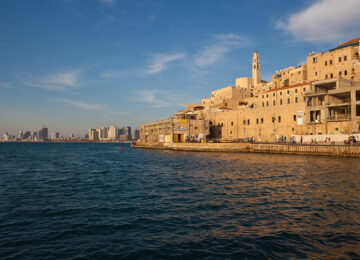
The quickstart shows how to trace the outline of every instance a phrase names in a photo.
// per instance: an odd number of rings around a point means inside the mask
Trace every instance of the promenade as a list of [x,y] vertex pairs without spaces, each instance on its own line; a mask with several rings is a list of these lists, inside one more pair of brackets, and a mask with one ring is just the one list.
[[360,146],[356,145],[346,145],[304,144],[303,145],[286,143],[161,143],[143,144],[140,143],[130,146],[134,148],[161,149],[179,151],[214,152],[241,152],[264,153],[287,154],[316,155],[350,157],[360,157]]

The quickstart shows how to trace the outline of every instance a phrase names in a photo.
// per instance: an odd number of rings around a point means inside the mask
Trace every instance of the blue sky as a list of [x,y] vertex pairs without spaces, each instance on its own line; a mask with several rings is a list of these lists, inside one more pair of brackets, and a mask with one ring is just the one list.
[[45,125],[52,131],[59,131],[64,137],[72,133],[82,137],[90,128],[113,124],[120,126],[128,125],[137,127],[142,123],[166,118],[184,107],[186,103],[199,103],[202,97],[208,97],[212,90],[232,85],[237,77],[251,77],[251,62],[253,50],[259,51],[262,68],[262,77],[269,80],[276,70],[304,63],[307,55],[312,51],[326,51],[342,42],[360,36],[360,0],[348,0],[288,1],[282,0],[264,1],[162,0],[140,0],[136,1],[118,0],[0,0],[0,133],[8,132],[17,134],[20,129],[34,131]]

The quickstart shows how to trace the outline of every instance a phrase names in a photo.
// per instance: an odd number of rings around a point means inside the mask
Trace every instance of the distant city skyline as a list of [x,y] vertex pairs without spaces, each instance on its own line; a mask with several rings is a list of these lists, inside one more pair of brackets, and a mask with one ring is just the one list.
[[86,1],[56,0],[42,1],[2,0],[0,11],[0,31],[2,39],[0,45],[0,134],[7,133],[17,136],[20,130],[37,131],[44,125],[49,129],[49,135],[54,130],[64,136],[84,136],[91,127],[105,125],[128,125],[136,129],[140,124],[166,118],[183,108],[186,103],[200,103],[200,97],[208,97],[210,92],[233,84],[232,79],[252,75],[248,65],[252,58],[252,52],[258,50],[262,58],[262,79],[269,80],[274,71],[305,63],[304,58],[312,51],[326,51],[340,43],[359,36],[360,17],[359,0],[273,1],[150,1],[90,0]]

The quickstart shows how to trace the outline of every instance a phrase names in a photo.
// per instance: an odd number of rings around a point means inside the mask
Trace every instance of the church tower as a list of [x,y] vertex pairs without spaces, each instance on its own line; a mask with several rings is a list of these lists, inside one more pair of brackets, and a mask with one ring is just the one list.
[[253,61],[252,66],[253,64],[252,71],[253,85],[256,87],[257,84],[261,82],[261,72],[260,67],[259,54],[256,50],[253,55]]

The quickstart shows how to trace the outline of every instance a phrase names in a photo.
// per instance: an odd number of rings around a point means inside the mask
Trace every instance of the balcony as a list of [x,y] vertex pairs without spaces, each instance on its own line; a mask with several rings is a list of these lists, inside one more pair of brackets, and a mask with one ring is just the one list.
[[337,115],[331,116],[327,118],[327,121],[347,121],[351,119],[351,114],[339,114]]

